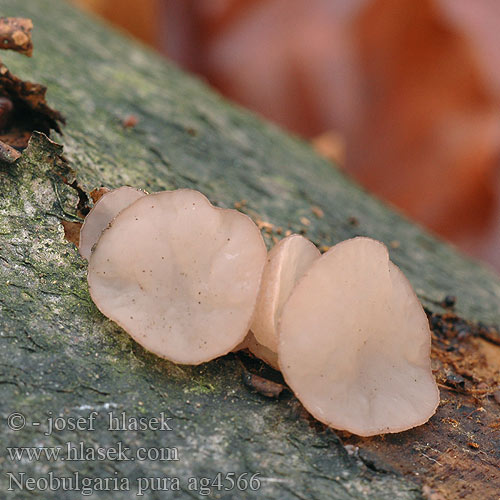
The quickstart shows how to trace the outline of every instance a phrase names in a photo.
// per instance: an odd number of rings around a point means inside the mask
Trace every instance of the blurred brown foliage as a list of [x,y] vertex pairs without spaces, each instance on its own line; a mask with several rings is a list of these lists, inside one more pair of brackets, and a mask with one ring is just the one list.
[[309,139],[321,135],[317,143],[330,154],[345,156],[344,168],[370,190],[399,207],[410,216],[459,245],[465,250],[490,262],[500,269],[500,28],[500,2],[495,0],[306,0],[89,0],[77,0],[157,48],[187,68],[200,74],[229,97]]

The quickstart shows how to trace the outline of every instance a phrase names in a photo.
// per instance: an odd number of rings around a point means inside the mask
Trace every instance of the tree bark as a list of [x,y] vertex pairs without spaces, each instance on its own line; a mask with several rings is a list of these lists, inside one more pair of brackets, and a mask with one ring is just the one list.
[[[0,486],[7,498],[26,498],[26,491],[9,491],[9,472],[39,478],[52,471],[55,476],[129,478],[129,491],[97,491],[97,498],[131,498],[137,492],[138,478],[179,477],[181,491],[145,492],[145,498],[200,498],[189,478],[215,478],[217,473],[260,473],[259,491],[212,491],[213,498],[388,499],[417,499],[433,490],[447,498],[493,498],[500,485],[498,433],[499,406],[491,395],[498,387],[500,279],[492,271],[458,253],[362,190],[303,142],[224,100],[201,82],[185,74],[155,54],[59,0],[0,0],[2,15],[29,17],[34,23],[34,58],[2,53],[2,60],[16,76],[48,85],[48,103],[64,115],[68,124],[50,138],[64,146],[64,150],[36,132],[20,158],[0,164],[0,408],[3,419],[18,411],[28,421],[22,431],[9,430],[6,419],[0,429],[2,449]],[[362,439],[325,429],[310,419],[290,394],[273,401],[249,390],[242,382],[242,364],[233,354],[198,367],[177,366],[147,353],[95,308],[86,289],[86,264],[65,237],[61,220],[76,220],[78,203],[96,186],[117,187],[126,184],[152,191],[186,187],[200,189],[215,205],[231,207],[235,202],[255,220],[269,222],[273,229],[262,232],[269,246],[287,230],[302,232],[321,248],[360,234],[380,239],[389,246],[392,260],[404,270],[433,319],[436,375],[442,384],[442,405],[429,423],[417,429],[385,438]],[[67,442],[88,447],[162,447],[177,448],[179,460],[83,461],[11,460],[5,446],[67,446]],[[172,431],[108,430],[108,412],[129,417],[172,417]],[[88,417],[91,411],[99,412],[94,428],[56,430],[45,436],[47,417]],[[80,492],[37,491],[30,498],[80,498]],[[447,294],[458,297],[454,313],[442,318],[441,302]],[[482,365],[472,365],[467,379],[463,352]],[[132,113],[139,121],[127,129],[122,123]],[[456,350],[453,360],[441,346],[447,343]],[[245,358],[251,369],[267,373],[263,367]],[[448,380],[450,370],[464,380]],[[455,329],[456,324],[464,325],[462,338]],[[455,326],[444,331],[446,320]]]

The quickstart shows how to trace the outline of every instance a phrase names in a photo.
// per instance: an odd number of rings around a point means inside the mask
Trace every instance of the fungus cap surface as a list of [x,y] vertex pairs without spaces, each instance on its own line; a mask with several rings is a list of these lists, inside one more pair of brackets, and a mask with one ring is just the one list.
[[91,210],[87,215],[80,231],[79,253],[88,261],[94,245],[96,244],[102,233],[113,219],[118,215],[120,211],[127,207],[138,199],[146,195],[145,192],[128,186],[125,186],[109,191],[102,195]]
[[266,256],[266,248],[259,230],[250,218],[235,210],[216,208],[199,192],[186,189],[152,194],[139,199],[120,213],[103,233],[91,255],[88,276],[89,287],[92,298],[102,312],[121,326],[140,344],[157,355],[178,363],[198,364],[227,353],[243,340],[248,331],[254,309]]
[[284,304],[288,298],[294,286],[314,261],[320,257],[321,253],[312,242],[300,235],[294,234],[281,240],[269,251],[267,260],[262,277],[262,281],[251,329],[258,343],[276,353],[278,346],[278,320]]
[[371,239],[359,237],[339,243],[315,261],[294,289],[283,309],[279,327],[280,339],[278,353],[280,366],[286,381],[309,412],[319,420],[337,429],[344,430],[363,436],[402,431],[425,423],[434,413],[439,402],[439,392],[431,371],[430,354],[431,337],[427,317],[410,284],[399,268],[389,261],[387,248],[381,243]]

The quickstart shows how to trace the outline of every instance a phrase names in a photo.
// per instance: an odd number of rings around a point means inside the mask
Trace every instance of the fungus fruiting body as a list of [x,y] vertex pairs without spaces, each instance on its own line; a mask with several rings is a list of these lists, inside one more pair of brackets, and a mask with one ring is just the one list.
[[90,257],[88,276],[89,289],[94,302],[104,314],[119,324],[139,343],[152,352],[177,363],[198,364],[227,353],[243,340],[249,329],[254,310],[266,256],[266,248],[259,230],[250,218],[236,210],[216,208],[199,192],[187,189],[162,192],[142,197],[121,211],[101,236]]
[[290,388],[314,417],[332,427],[364,436],[401,431],[423,424],[435,413],[439,400],[439,392],[430,367],[430,331],[426,315],[410,284],[399,268],[389,260],[387,248],[376,240],[360,237],[339,243],[323,254],[306,238],[295,234],[286,237],[267,253],[261,233],[251,219],[236,210],[216,208],[199,192],[187,189],[150,194],[132,188],[124,187],[105,193],[86,218],[80,234],[80,254],[89,260],[88,279],[90,294],[101,312],[124,328],[135,340],[149,351],[177,363],[198,364],[233,351],[246,349],[282,373]]
[[145,192],[128,186],[124,186],[107,192],[100,197],[92,209],[86,217],[81,229],[80,234],[79,250],[81,255],[87,260],[89,260],[93,247],[97,242],[103,231],[108,225],[119,213],[122,210],[138,199],[146,195]]
[[270,366],[276,370],[280,371],[277,352],[273,351],[267,347],[259,343],[256,339],[252,331],[250,331],[247,336],[244,344],[241,348],[245,348],[249,351],[256,357],[260,359]]
[[278,343],[277,324],[284,304],[288,298],[298,280],[321,254],[312,242],[300,235],[294,234],[283,239],[270,250],[264,270],[253,322],[251,328],[257,342],[277,354]]
[[280,319],[278,355],[280,367],[288,384],[310,413],[319,420],[337,429],[346,430],[362,436],[402,431],[424,423],[434,414],[439,401],[439,394],[430,366],[430,331],[426,316],[411,286],[400,270],[390,261],[386,247],[375,240],[359,237],[339,243],[314,262],[294,289],[285,305]]

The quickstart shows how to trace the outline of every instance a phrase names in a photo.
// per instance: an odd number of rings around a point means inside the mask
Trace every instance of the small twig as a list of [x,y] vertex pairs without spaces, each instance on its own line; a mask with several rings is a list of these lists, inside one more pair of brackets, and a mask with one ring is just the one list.
[[443,465],[440,462],[433,458],[422,452],[421,451],[422,456],[423,456],[430,460],[431,461],[435,462],[436,463],[441,466]]

